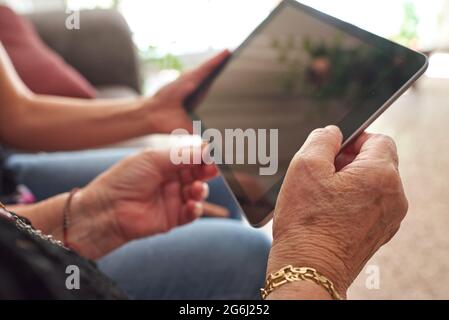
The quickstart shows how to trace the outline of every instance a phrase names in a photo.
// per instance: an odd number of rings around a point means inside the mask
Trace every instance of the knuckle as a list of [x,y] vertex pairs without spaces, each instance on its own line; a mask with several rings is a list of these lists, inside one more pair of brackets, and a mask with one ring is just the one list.
[[377,137],[384,148],[389,151],[389,152],[392,157],[393,161],[397,162],[398,161],[397,148],[396,142],[389,136],[381,134],[378,134]]
[[389,242],[398,232],[400,228],[400,223],[396,225],[395,225],[386,232],[386,236],[384,241],[382,242],[385,244]]
[[386,179],[390,182],[398,183],[400,180],[399,174],[396,168],[392,163],[388,162],[385,163],[383,170],[385,179]]
[[371,168],[373,171],[372,171],[374,179],[379,179],[389,181],[394,181],[398,179],[399,179],[399,173],[395,165],[392,161],[385,159],[379,159],[372,163],[373,164]]
[[363,175],[359,181],[364,190],[370,190],[376,194],[385,196],[391,194],[396,194],[402,193],[402,182],[398,172],[394,164],[389,161],[385,160],[379,160],[372,164],[369,174]]
[[380,181],[381,183],[381,187],[386,190],[385,191],[389,192],[392,190],[397,191],[397,190],[402,188],[402,182],[400,178],[399,174],[393,164],[388,164],[388,165],[384,167],[380,175],[381,179]]
[[402,181],[398,172],[395,167],[391,163],[383,169],[381,178],[378,187],[379,191],[384,195],[384,197],[392,207],[390,208],[395,212],[394,216],[398,217],[400,221],[405,218],[409,207],[408,200],[404,192],[403,188]]
[[379,139],[386,145],[390,147],[391,148],[396,149],[396,144],[395,142],[390,136],[382,134],[378,134]]
[[405,195],[402,195],[401,200],[401,205],[400,216],[401,220],[404,219],[407,214],[409,208],[409,204],[408,200]]
[[384,134],[373,134],[373,138],[374,138],[385,144],[389,146],[391,146],[395,145],[395,143],[393,139],[389,136]]

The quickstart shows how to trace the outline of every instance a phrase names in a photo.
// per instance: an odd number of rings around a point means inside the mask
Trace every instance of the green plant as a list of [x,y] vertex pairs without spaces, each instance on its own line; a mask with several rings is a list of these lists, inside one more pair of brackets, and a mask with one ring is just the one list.
[[159,54],[157,48],[154,46],[150,46],[145,50],[140,50],[139,53],[140,59],[143,64],[146,65],[154,66],[160,70],[168,69],[177,70],[182,72],[184,68],[182,61],[176,56],[170,53],[163,54]]
[[119,6],[120,6],[121,0],[113,0],[112,3],[111,8],[117,10],[118,10]]
[[294,92],[295,88],[297,88],[301,81],[302,81],[303,67],[301,60],[297,52],[299,48],[297,43],[292,35],[288,35],[286,39],[274,38],[271,43],[271,48],[275,50],[277,54],[277,60],[279,64],[283,66],[287,70],[281,75],[280,80],[281,84],[285,92],[290,93]]
[[411,1],[406,1],[403,6],[404,17],[401,26],[399,33],[393,37],[393,40],[406,46],[414,46],[418,39],[418,32],[419,20],[414,3]]

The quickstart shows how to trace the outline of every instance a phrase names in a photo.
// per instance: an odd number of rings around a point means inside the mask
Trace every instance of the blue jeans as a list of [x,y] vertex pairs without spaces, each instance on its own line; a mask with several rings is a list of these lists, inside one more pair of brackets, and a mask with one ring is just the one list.
[[[140,299],[258,299],[258,290],[263,284],[270,242],[261,232],[245,226],[239,220],[241,216],[239,209],[220,177],[210,182],[210,195],[208,201],[228,207],[233,219],[219,219],[207,218],[173,230],[166,234],[154,236],[131,242],[119,248],[98,261],[99,268],[119,285],[131,298]],[[16,173],[19,182],[27,185],[39,200],[85,185],[99,174],[128,154],[135,152],[135,149],[107,149],[103,150],[41,154],[15,154],[9,158],[6,165]]]

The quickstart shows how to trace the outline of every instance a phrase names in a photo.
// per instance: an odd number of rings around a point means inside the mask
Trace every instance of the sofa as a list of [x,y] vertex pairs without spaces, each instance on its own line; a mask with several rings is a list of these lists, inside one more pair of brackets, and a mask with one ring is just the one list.
[[64,11],[39,12],[26,15],[26,18],[30,20],[45,43],[63,57],[65,61],[79,71],[98,91],[98,98],[116,98],[136,96],[141,93],[141,80],[139,70],[139,64],[135,47],[132,40],[131,32],[124,18],[117,11],[111,10],[95,9],[93,10],[81,10],[80,15],[80,28],[72,30],[65,28],[65,22],[68,16]]
[[[68,16],[64,11],[39,12],[25,15],[32,23],[43,41],[51,48],[64,58],[64,60],[80,72],[97,90],[97,98],[126,98],[138,96],[142,93],[140,67],[137,51],[132,40],[131,30],[122,15],[114,10],[95,9],[91,10],[80,10],[80,29],[71,30],[65,29],[65,22]],[[154,134],[148,136],[137,138],[107,146],[111,148],[133,148],[152,147],[156,148],[164,146],[171,142],[167,135]]]

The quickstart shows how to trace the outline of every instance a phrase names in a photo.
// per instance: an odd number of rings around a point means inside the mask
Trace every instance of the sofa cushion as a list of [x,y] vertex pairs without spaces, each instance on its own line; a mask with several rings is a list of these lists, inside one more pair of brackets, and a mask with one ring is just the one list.
[[24,83],[35,93],[82,98],[94,98],[96,95],[96,91],[82,75],[69,65],[57,54],[44,44],[30,23],[24,18],[13,12],[10,8],[0,5],[0,40],[5,48],[17,72]]

